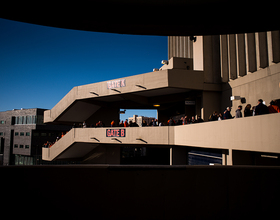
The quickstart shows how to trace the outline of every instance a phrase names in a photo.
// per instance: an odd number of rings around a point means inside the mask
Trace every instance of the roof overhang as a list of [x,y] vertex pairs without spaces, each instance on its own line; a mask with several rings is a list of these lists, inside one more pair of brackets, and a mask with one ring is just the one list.
[[[75,87],[52,109],[45,112],[44,119],[45,123],[76,122],[82,122],[92,115],[98,110],[103,107],[111,108],[112,106],[125,109],[152,109],[154,104],[159,102],[164,103],[170,103],[175,102],[177,98],[181,98],[179,94],[184,94],[194,90],[204,90],[221,91],[221,84],[205,84],[203,71],[172,69],[170,70],[164,70],[137,75],[113,80]],[[124,82],[122,87],[120,81]]]
[[143,0],[139,1],[121,0],[99,0],[101,1],[87,2],[80,1],[73,4],[45,4],[39,7],[33,3],[19,2],[16,3],[7,1],[1,8],[1,17],[8,19],[36,24],[55,27],[79,30],[116,33],[125,34],[178,36],[203,35],[242,33],[265,31],[280,29],[277,18],[278,14],[277,0],[269,0],[259,3],[255,1],[245,1],[203,0],[190,1],[186,0]]

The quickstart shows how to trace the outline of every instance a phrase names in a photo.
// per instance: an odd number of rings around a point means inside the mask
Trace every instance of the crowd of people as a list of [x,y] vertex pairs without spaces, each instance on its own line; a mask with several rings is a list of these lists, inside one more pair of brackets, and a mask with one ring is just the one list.
[[[247,104],[245,108],[242,113],[242,107],[240,104],[235,112],[235,116],[232,116],[230,107],[227,107],[223,113],[219,113],[215,111],[209,116],[208,121],[217,121],[235,118],[240,118],[245,117],[275,113],[280,113],[280,103],[276,100],[272,100],[269,106],[265,105],[262,99],[259,99],[257,105],[252,107],[251,104]],[[185,125],[198,123],[205,122],[199,115],[196,120],[194,115],[188,119],[188,116],[184,116],[177,120],[175,120],[171,117],[166,123],[160,122],[156,119],[152,119],[149,125],[144,119],[141,125],[142,127],[151,126],[166,126]],[[129,122],[127,118],[125,121],[121,121],[118,125],[114,120],[110,123],[110,127],[139,127],[139,125],[135,122],[130,121]],[[77,124],[73,123],[73,128],[100,127],[106,127],[103,121],[99,121],[95,124],[87,125],[85,121],[82,123]],[[42,147],[49,148],[54,144],[61,138],[64,136],[64,133],[62,132],[61,136],[57,138],[55,142],[46,142]]]
[[[260,115],[268,114],[273,113],[279,113],[280,111],[279,102],[278,104],[277,100],[273,100],[271,101],[269,106],[266,106],[263,101],[262,99],[259,99],[257,105],[252,107],[251,104],[247,104],[243,112],[245,117]],[[240,104],[235,112],[235,116],[232,116],[231,113],[231,108],[229,107],[227,107],[223,114],[221,113],[218,114],[215,110],[211,116],[210,114],[209,121],[211,121],[222,120],[236,118],[242,118],[243,116],[242,111],[242,107]]]
[[43,145],[44,148],[48,148],[52,147],[55,143],[63,137],[64,137],[65,134],[69,133],[67,132],[66,131],[64,135],[64,132],[62,132],[61,135],[57,136],[56,140],[54,142],[48,141],[45,143]]
[[[272,113],[276,113],[280,112],[279,102],[278,104],[276,100],[271,101],[269,107],[264,104],[262,99],[258,99],[258,105],[252,107],[251,104],[247,104],[243,112],[242,111],[242,105],[238,106],[234,116],[232,116],[231,111],[231,107],[227,107],[223,113],[219,113],[215,111],[209,116],[208,121],[216,121],[229,119],[236,118],[240,118],[244,116],[245,117]],[[74,123],[73,128],[78,127],[84,128],[89,127],[97,127],[95,128],[102,127],[137,127],[142,126],[140,127],[153,126],[168,126],[183,125],[200,123],[205,121],[198,115],[196,120],[195,116],[191,116],[193,117],[184,116],[179,119],[175,120],[171,117],[168,121],[164,122],[160,122],[156,119],[152,119],[150,123],[147,123],[144,119],[141,125],[137,124],[136,122],[128,121],[128,119],[117,124],[113,119],[109,126],[105,126],[104,122],[99,121],[95,124],[87,125],[85,121],[77,126]]]

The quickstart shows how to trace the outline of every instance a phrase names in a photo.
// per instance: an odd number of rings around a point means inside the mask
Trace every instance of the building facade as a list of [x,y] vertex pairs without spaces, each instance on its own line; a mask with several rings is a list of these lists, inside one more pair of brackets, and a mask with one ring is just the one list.
[[45,109],[33,108],[35,109],[23,109],[17,110],[15,109],[10,111],[0,112],[0,132],[1,144],[0,149],[1,161],[1,165],[33,165],[42,163],[42,147],[44,143],[48,142],[53,142],[60,136],[63,131],[64,133],[71,128],[67,126],[49,125],[45,125],[43,122],[43,116]]
[[118,164],[122,163],[120,155],[131,155],[123,153],[122,149],[128,147],[137,149],[147,148],[145,156],[150,157],[148,161],[157,160],[161,164],[179,165],[184,164],[194,164],[199,160],[201,164],[210,163],[228,165],[280,165],[279,128],[280,114],[270,114],[227,120],[208,122],[209,117],[214,111],[223,114],[227,107],[231,108],[231,114],[235,117],[235,111],[240,105],[244,109],[246,105],[256,106],[260,98],[268,105],[273,100],[280,99],[280,39],[279,31],[269,31],[265,32],[208,36],[182,37],[173,36],[168,38],[168,55],[169,59],[158,71],[97,83],[74,87],[53,109],[44,112],[44,123],[63,124],[80,123],[84,121],[89,124],[101,120],[108,124],[113,120],[119,124],[119,109],[156,109],[159,123],[166,124],[170,118],[180,118],[184,116],[197,118],[201,116],[205,123],[200,123],[175,126],[101,129],[89,128],[85,129],[79,128],[73,129],[50,149],[43,149],[43,159],[50,161],[74,158],[81,161],[91,161],[91,163],[107,163]]
[[146,125],[148,125],[153,121],[151,120],[155,120],[155,118],[153,117],[149,117],[143,116],[133,115],[133,117],[129,117],[128,120],[129,121],[133,122],[131,123],[136,123],[139,127],[143,127],[142,126],[145,121]]

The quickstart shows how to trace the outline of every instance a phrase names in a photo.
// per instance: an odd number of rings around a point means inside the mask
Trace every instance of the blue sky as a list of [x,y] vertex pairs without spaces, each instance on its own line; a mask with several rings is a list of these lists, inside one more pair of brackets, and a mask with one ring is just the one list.
[[[75,86],[98,82],[118,78],[139,74],[152,71],[152,69],[161,67],[161,60],[167,59],[167,37],[157,36],[149,36],[127,35],[103,33],[80,31],[48,27],[13,21],[4,19],[0,19],[0,75],[1,79],[0,94],[0,111],[24,108],[43,108],[50,109],[56,104]],[[156,113],[152,113],[144,112],[148,116]],[[128,116],[132,116],[129,110]]]

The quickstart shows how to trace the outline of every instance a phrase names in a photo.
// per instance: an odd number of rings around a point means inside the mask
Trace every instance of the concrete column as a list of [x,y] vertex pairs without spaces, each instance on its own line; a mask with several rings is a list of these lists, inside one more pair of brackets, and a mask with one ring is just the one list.
[[179,42],[180,44],[180,39],[179,38],[181,37],[177,36],[175,37],[176,39],[176,46],[175,46],[176,48],[176,52],[175,56],[178,57],[180,57],[179,50],[180,50],[180,46]]
[[273,31],[271,32],[272,38],[272,51],[273,57],[272,62],[277,63],[279,63],[280,61],[280,32],[278,31]]
[[193,45],[193,54],[194,70],[204,70],[204,62],[203,45],[203,36],[197,36],[197,40]]
[[237,34],[237,56],[238,76],[245,76],[247,72],[246,69],[246,61],[245,44],[245,35],[243,34]]
[[272,33],[273,32],[269,31],[267,33],[267,39],[268,55],[268,64],[269,66],[273,64],[273,56],[272,41]]
[[185,37],[181,36],[179,38],[179,48],[178,46],[179,53],[179,57],[184,57],[184,53],[185,47],[184,42],[184,38]]
[[201,112],[201,116],[203,120],[208,121],[209,116],[214,112],[212,111],[221,111],[220,100],[221,102],[221,93],[217,92],[203,91],[202,99]]
[[257,31],[255,34],[255,40],[256,54],[256,70],[259,70],[260,68],[260,55],[259,40],[259,34]]
[[233,165],[232,154],[232,149],[227,149],[229,150],[224,150],[222,154],[222,165]]
[[176,36],[173,36],[172,39],[172,52],[171,57],[175,57],[176,55]]
[[234,34],[230,34],[228,38],[230,40],[228,41],[229,47],[229,65],[230,75],[230,79],[234,80],[235,79],[237,78],[237,66],[236,49],[236,35]]
[[172,52],[172,36],[168,36],[168,61],[172,56],[171,57]]
[[217,34],[212,36],[204,36],[203,39],[203,46],[204,66],[204,82],[209,83],[219,83],[220,81],[221,76],[220,55],[220,38]]
[[247,67],[247,71],[250,72],[255,72],[257,69],[256,51],[256,44],[255,37],[255,33],[249,33],[244,36],[246,36],[246,40],[247,48],[246,46],[247,51],[246,53]]
[[221,65],[221,74],[222,82],[228,82],[229,80],[229,73],[228,56],[228,39],[227,35],[221,35],[220,37],[220,41]]
[[171,166],[173,162],[172,159],[173,158],[172,151],[174,149],[170,148],[170,164]]
[[190,41],[189,37],[187,37],[188,49],[189,53],[187,58],[193,58],[193,41]]
[[183,50],[184,48],[183,53],[183,57],[188,58],[188,38],[186,35],[183,39],[183,45],[184,47]]
[[266,32],[259,32],[258,36],[259,38],[259,50],[260,64],[260,68],[264,68],[268,66],[268,53],[267,40],[267,36]]

